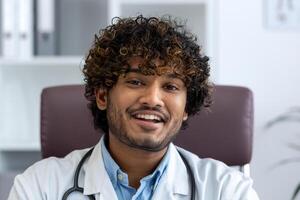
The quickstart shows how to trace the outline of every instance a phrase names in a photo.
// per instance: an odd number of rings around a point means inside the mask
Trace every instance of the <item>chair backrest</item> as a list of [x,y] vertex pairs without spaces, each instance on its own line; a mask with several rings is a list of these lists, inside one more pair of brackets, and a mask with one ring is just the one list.
[[[194,153],[203,158],[210,157],[224,162],[229,165],[244,165],[250,162],[252,153],[253,117],[253,101],[252,92],[248,89],[244,87],[226,86],[215,86],[213,94],[213,98],[214,102],[211,108],[210,112],[202,111],[197,115],[189,119],[187,128],[179,133],[174,143]],[[91,114],[87,107],[87,101],[84,96],[84,86],[80,85],[71,85],[69,86],[62,86],[45,88],[42,93],[41,106],[41,140],[42,154],[43,158],[51,156],[55,156],[60,157],[64,156],[73,150],[89,147],[95,145],[98,141],[102,133],[99,131],[95,131]]]

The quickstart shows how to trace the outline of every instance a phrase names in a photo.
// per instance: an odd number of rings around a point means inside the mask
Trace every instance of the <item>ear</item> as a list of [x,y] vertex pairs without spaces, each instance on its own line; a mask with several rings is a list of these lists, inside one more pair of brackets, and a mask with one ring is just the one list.
[[106,89],[98,88],[99,89],[95,89],[95,96],[98,109],[103,110],[105,110],[107,107],[107,91]]
[[184,111],[183,121],[186,121],[188,118],[188,114],[185,112]]

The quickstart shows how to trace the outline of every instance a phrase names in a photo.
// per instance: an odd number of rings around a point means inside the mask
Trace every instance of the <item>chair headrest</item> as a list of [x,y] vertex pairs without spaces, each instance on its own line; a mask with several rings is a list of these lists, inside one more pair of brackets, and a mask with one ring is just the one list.
[[[215,86],[213,97],[214,102],[209,113],[202,110],[199,114],[188,118],[188,128],[179,133],[174,143],[194,153],[203,158],[210,157],[224,162],[229,165],[242,165],[250,162],[252,153],[253,117],[253,101],[252,92],[248,89],[243,87],[225,86]],[[53,156],[62,157],[73,150],[85,148],[95,145],[99,140],[102,133],[98,130],[96,131],[93,126],[93,120],[90,111],[87,107],[88,102],[84,96],[84,86],[80,85],[72,85],[70,86],[62,86],[45,88],[42,92],[41,107],[41,140],[42,154],[43,158]]]

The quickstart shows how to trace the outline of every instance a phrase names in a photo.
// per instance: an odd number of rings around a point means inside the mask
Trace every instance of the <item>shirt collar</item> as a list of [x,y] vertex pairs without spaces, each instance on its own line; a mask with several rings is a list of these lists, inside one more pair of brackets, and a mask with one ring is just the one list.
[[120,171],[120,167],[118,165],[111,156],[105,144],[105,138],[100,142],[101,146],[101,151],[104,164],[105,168],[114,187],[116,187],[117,181],[117,180],[118,171]]
[[[105,135],[104,138],[100,143],[101,145],[102,155],[105,168],[114,187],[116,187],[116,186],[118,182],[118,173],[122,173],[127,179],[128,182],[127,174],[122,171],[119,166],[114,160],[111,156],[105,144],[105,139],[106,141]],[[168,164],[169,159],[170,155],[169,148],[166,153],[153,173],[143,178],[142,181],[150,181],[154,183],[154,187],[156,187],[158,183]]]
[[[101,151],[101,144],[100,144],[103,139],[103,136],[99,143],[95,146],[93,151],[90,157],[86,162],[86,163],[83,167],[83,172],[85,173],[84,182],[83,189],[84,187],[84,195],[89,195],[93,194],[100,193],[103,198],[107,197],[109,199],[114,200],[118,199],[115,192],[112,184],[109,177],[108,173],[106,172]],[[154,193],[160,194],[164,194],[171,193],[187,195],[190,194],[189,183],[189,177],[187,173],[186,168],[175,146],[171,143],[168,148],[168,152],[169,156],[169,161],[162,161],[167,163],[165,170],[160,179],[162,179],[158,182],[159,190]],[[181,180],[178,182],[181,184],[174,184],[177,180]]]

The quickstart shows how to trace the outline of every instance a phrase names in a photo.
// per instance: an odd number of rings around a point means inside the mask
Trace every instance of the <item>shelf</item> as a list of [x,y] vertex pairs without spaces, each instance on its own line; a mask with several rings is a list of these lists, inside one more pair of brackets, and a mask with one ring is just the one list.
[[41,147],[40,148],[40,143],[10,143],[6,144],[4,143],[0,143],[0,151],[23,151],[21,152],[26,151],[40,151]]
[[212,0],[162,0],[164,1],[160,0],[143,1],[137,0],[112,0],[115,1],[119,1],[120,4],[173,4],[171,5],[178,4],[185,4],[183,5],[190,4],[203,4],[210,3],[208,2]]
[[38,151],[40,148],[40,142],[39,138],[40,132],[40,95],[43,88],[51,86],[77,84],[83,84],[83,76],[81,70],[84,63],[83,57],[38,57],[27,60],[16,60],[0,59],[0,90],[2,94],[0,100],[0,151]]
[[84,60],[85,58],[81,56],[53,56],[49,57],[36,57],[28,59],[6,59],[0,58],[0,67],[17,67],[36,66],[42,67],[45,66],[61,66],[81,66],[84,64]]

